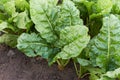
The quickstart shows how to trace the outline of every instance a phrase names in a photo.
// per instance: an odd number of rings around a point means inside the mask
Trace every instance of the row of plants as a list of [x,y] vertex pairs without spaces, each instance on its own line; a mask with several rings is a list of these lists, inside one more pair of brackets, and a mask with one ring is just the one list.
[[53,65],[51,64],[58,63],[59,68],[64,68],[71,60],[74,64],[74,66],[77,74],[79,78],[83,78],[84,76],[89,75],[89,79],[92,80],[113,80],[120,79],[120,24],[120,0],[65,0],[12,0],[0,0],[0,30],[2,34],[1,33],[0,39],[0,43],[4,43],[14,48],[16,47],[26,55],[26,56],[31,57],[35,57],[39,56],[47,60],[48,61],[48,65]]

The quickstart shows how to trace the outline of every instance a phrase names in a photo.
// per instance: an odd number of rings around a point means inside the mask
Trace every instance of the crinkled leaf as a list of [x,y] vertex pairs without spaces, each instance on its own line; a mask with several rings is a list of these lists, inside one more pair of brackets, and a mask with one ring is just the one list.
[[40,35],[48,41],[46,42],[52,42],[56,41],[57,37],[54,30],[55,26],[54,21],[55,23],[54,17],[55,19],[58,9],[57,11],[56,5],[58,0],[31,0],[30,3],[30,9],[32,21],[35,23],[35,27],[37,30],[38,31],[42,34]]
[[59,31],[58,32],[68,26],[81,25],[83,24],[82,20],[80,18],[80,13],[78,9],[77,10],[77,6],[76,8],[75,5],[72,1],[68,0],[63,0],[63,2],[60,6],[60,10],[59,15],[57,21],[57,25],[55,29],[57,30],[55,31]]
[[[75,5],[72,1],[68,0],[64,0],[61,6],[59,16],[57,20],[56,32],[57,30],[59,33],[59,40],[57,41],[56,42],[55,46],[60,47],[62,47],[71,42],[78,37],[80,36],[78,35],[82,35],[81,32],[82,34],[80,27],[80,25],[83,25],[83,23],[81,19],[80,18],[80,14],[79,10],[75,7]],[[72,30],[74,31],[71,31]]]
[[79,55],[83,49],[84,48],[85,48],[89,41],[90,37],[88,35],[88,31],[87,27],[86,27],[82,25],[78,25],[74,26],[71,26],[67,27],[64,29],[60,31],[60,41],[59,39],[58,43],[60,46],[63,45],[65,46],[60,50],[62,51],[58,53],[56,57],[57,59],[61,58],[62,59],[69,59],[73,57],[75,57]]
[[18,28],[22,29],[26,29],[27,27],[26,28],[27,23],[28,23],[32,20],[29,19],[27,11],[25,11],[20,13],[14,18],[13,22],[15,22]]
[[120,48],[119,42],[120,44],[120,36],[119,38],[120,34],[119,32],[120,30],[120,23],[119,19],[115,16],[114,15],[110,15],[110,16],[104,18],[103,20],[103,24],[102,29],[101,29],[99,34],[97,34],[99,35],[95,37],[90,44],[91,44],[90,51],[90,59],[92,62],[94,66],[98,66],[107,70],[112,70],[116,68],[118,66],[120,66],[120,57],[119,59],[120,55],[119,53],[120,51],[119,47]]
[[46,41],[42,39],[38,34],[32,33],[31,34],[23,33],[18,39],[18,43],[17,48],[23,52],[26,53],[24,54],[30,57],[41,56],[42,56],[42,57],[47,59],[52,57],[52,56],[56,54],[57,49],[56,48],[52,48],[45,42]]

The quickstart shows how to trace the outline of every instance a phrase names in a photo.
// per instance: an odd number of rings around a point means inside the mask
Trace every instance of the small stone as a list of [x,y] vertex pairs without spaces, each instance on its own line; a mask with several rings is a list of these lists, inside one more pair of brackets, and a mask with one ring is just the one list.
[[8,51],[7,56],[11,56],[15,55],[15,52],[13,50],[9,50],[9,53]]

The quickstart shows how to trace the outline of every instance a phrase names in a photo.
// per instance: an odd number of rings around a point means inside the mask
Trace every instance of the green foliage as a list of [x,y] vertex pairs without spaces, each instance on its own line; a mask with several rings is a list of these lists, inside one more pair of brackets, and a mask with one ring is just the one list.
[[41,33],[41,36],[47,40],[47,42],[51,42],[49,43],[53,42],[57,40],[57,36],[55,30],[54,32],[55,26],[55,22],[57,21],[53,19],[56,19],[57,13],[58,12],[56,7],[57,1],[58,0],[43,0],[45,1],[41,0],[31,0],[30,3],[30,9],[32,21],[35,23],[35,29],[36,27],[37,31]]
[[[106,1],[98,0],[73,0],[77,7],[81,12],[84,15],[80,15],[83,20],[85,21],[84,23],[89,29],[89,33],[91,37],[91,39],[88,45],[81,54],[82,54],[78,60],[77,62],[83,67],[90,72],[90,80],[95,80],[100,79],[98,78],[102,76],[101,75],[106,73],[108,71],[114,70],[120,66],[119,53],[119,35],[120,37],[119,32],[120,21],[119,14],[119,5],[120,0],[104,0]],[[119,77],[115,77],[111,79],[111,77],[103,77],[99,80],[114,80]],[[94,71],[95,69],[97,73],[94,73]],[[99,69],[97,72],[96,68]],[[111,75],[115,75],[113,74],[111,73]],[[83,73],[78,74],[79,75]],[[91,69],[92,66],[92,71]],[[83,63],[84,61],[84,65]],[[82,10],[83,9],[85,10]],[[117,14],[119,15],[116,15]]]
[[23,33],[18,39],[18,43],[17,48],[24,52],[26,55],[30,57],[41,56],[44,58],[48,59],[52,57],[49,56],[54,55],[55,55],[58,50],[59,52],[59,47],[58,49],[53,47],[46,43],[44,39],[41,38],[40,35],[34,33],[28,34],[27,33]]
[[25,0],[15,0],[16,9],[19,11],[25,11],[25,9],[29,9],[29,3]]
[[[113,80],[120,79],[120,69],[119,71],[120,63],[120,53],[119,55],[120,49],[119,51],[120,45],[120,32],[119,34],[120,28],[120,0],[66,0],[62,0],[62,2],[59,2],[59,0],[0,0],[0,30],[3,34],[0,35],[0,43],[4,43],[12,47],[16,47],[26,55],[26,56],[31,57],[41,56],[41,57],[46,59],[47,60],[49,65],[53,64],[53,63],[57,62],[60,67],[65,67],[71,59],[74,63],[74,67],[75,65],[76,72],[79,78],[83,77],[87,74],[90,74],[89,79],[92,80]],[[77,64],[80,64],[80,68],[78,68]]]
[[113,2],[113,4],[112,13],[116,14],[120,14],[120,7],[119,3],[120,5],[120,0],[112,0]]
[[94,66],[98,66],[104,69],[109,70],[113,70],[118,66],[120,66],[119,63],[120,63],[120,59],[118,58],[119,56],[119,50],[120,46],[119,45],[120,41],[119,36],[120,36],[119,32],[120,28],[119,25],[120,27],[120,21],[116,16],[112,15],[109,16],[104,18],[103,20],[103,24],[102,29],[101,29],[99,34],[93,39],[93,43],[90,44],[92,44],[90,48],[90,58],[93,63]]
[[7,22],[1,22],[0,25],[0,31],[1,31],[6,28],[7,28]]
[[14,18],[13,22],[16,23],[16,26],[21,29],[27,29],[27,25],[30,21],[31,23],[31,21],[28,16],[28,13],[25,9],[25,11],[20,13]]
[[100,79],[96,79],[99,80],[109,80],[107,79],[112,80],[117,80],[114,78],[120,79],[120,68],[118,68],[113,71],[109,71],[102,75]]
[[[87,33],[88,31],[87,27],[84,26],[81,19],[79,17],[79,12],[75,6],[74,3],[68,0],[64,0],[62,5],[57,5],[57,0],[49,0],[45,1],[31,0],[30,5],[31,16],[32,20],[35,24],[35,27],[38,32],[40,32],[41,37],[44,39],[45,39],[46,43],[49,43],[49,47],[50,45],[56,48],[59,48],[60,50],[54,57],[52,61],[52,58],[50,64],[57,61],[59,59],[70,59],[78,56],[81,52],[86,46],[89,41],[89,37]],[[42,4],[40,5],[35,5],[37,4]],[[22,49],[20,48],[19,48],[20,50]],[[27,46],[26,48],[28,48]],[[39,7],[41,8],[38,8]],[[19,46],[19,43],[18,44]]]
[[0,43],[4,43],[12,47],[16,47],[17,43],[17,41],[18,35],[8,34],[2,34],[4,35],[0,36]]
[[89,38],[88,33],[87,35],[88,29],[84,26],[77,25],[75,26],[66,27],[65,29],[61,30],[60,34],[60,38],[58,42],[57,43],[59,47],[63,47],[60,53],[57,54],[56,58],[67,59],[69,59],[73,57],[78,57],[76,56],[80,55],[81,51],[86,47],[88,42],[89,42]]

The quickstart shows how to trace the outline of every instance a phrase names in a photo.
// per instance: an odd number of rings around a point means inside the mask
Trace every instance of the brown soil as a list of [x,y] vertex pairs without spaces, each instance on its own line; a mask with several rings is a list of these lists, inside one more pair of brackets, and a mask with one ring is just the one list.
[[[46,61],[42,59],[37,60],[33,58],[29,58],[27,57],[22,53],[15,49],[13,49],[4,45],[0,45],[0,80],[78,80],[77,76],[76,75],[75,70],[73,66],[73,64],[69,64],[63,71],[58,70],[57,65],[55,64],[50,67],[48,66],[47,61]],[[89,80],[87,79],[79,79],[82,80]]]

